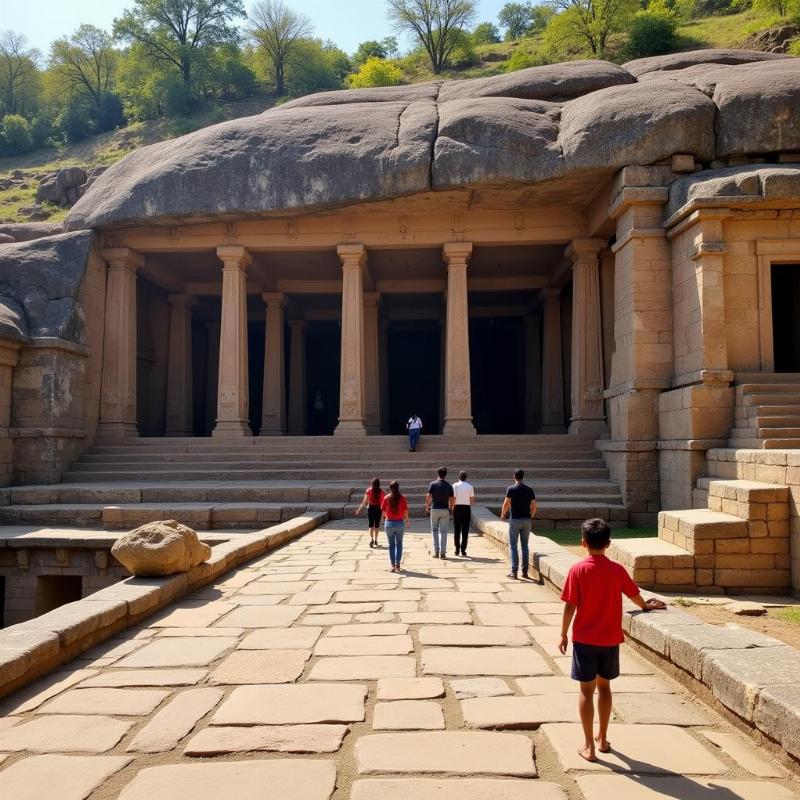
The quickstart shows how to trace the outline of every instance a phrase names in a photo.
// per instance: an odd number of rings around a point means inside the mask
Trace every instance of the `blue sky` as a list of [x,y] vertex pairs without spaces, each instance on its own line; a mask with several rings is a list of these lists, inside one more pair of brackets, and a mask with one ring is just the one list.
[[[133,5],[132,0],[0,0],[0,29],[11,29],[25,34],[31,44],[46,54],[52,40],[72,31],[84,22],[107,28],[111,26],[114,17]],[[385,4],[380,0],[344,0],[338,3],[327,0],[287,0],[288,5],[309,17],[314,25],[314,35],[333,41],[350,54],[360,42],[369,39],[380,39],[393,33],[385,13]],[[497,13],[507,0],[479,0],[479,21],[488,20],[496,23]],[[245,0],[248,9],[252,0]]]

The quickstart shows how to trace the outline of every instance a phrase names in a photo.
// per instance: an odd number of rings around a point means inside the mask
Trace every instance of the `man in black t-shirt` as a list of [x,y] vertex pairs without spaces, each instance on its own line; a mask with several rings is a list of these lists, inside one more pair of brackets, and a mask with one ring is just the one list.
[[516,544],[519,540],[522,553],[522,577],[528,579],[529,551],[529,538],[532,526],[532,521],[536,513],[537,505],[534,490],[523,483],[524,473],[523,469],[517,469],[514,474],[515,484],[507,488],[501,511],[501,519],[509,518],[508,540],[511,565],[511,571],[507,577],[516,579],[520,564],[520,555]]
[[434,558],[446,558],[446,549],[449,519],[452,513],[454,502],[454,491],[452,486],[445,478],[447,474],[447,468],[443,466],[438,469],[438,480],[431,482],[426,496],[425,511],[430,514],[431,529],[433,540]]

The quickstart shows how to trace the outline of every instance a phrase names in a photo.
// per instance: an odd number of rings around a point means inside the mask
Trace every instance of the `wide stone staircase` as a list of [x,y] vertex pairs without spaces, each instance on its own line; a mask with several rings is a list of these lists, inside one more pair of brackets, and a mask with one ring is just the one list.
[[800,374],[790,373],[768,375],[754,373],[737,376],[735,415],[735,426],[731,434],[730,447],[752,449],[800,448]]
[[629,518],[617,485],[610,479],[605,463],[590,439],[565,435],[535,435],[527,436],[480,436],[462,440],[425,435],[416,453],[408,452],[406,436],[383,436],[360,438],[330,437],[255,437],[236,441],[206,438],[142,438],[123,441],[99,441],[65,474],[61,484],[11,487],[0,490],[0,522],[7,524],[41,524],[124,529],[155,519],[173,518],[199,529],[260,527],[311,510],[328,510],[334,518],[352,515],[372,477],[379,476],[384,486],[396,478],[409,499],[411,516],[422,516],[426,489],[441,464],[446,465],[454,482],[460,469],[466,470],[477,494],[476,502],[498,511],[515,467],[522,467],[539,500],[539,530],[575,528],[588,516],[602,516],[624,525]]

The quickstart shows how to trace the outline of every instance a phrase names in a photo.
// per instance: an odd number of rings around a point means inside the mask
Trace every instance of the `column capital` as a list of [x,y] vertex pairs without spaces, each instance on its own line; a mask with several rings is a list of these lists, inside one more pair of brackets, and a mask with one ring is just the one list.
[[251,254],[245,247],[238,245],[222,245],[217,247],[217,256],[223,263],[224,269],[231,269],[246,270],[253,260]]
[[197,299],[195,296],[188,293],[171,293],[166,296],[171,307],[176,308],[182,307],[189,308],[197,305]]
[[101,251],[102,258],[108,263],[108,269],[123,270],[135,273],[140,267],[144,265],[144,257],[136,251],[130,248],[106,248]]
[[462,266],[466,267],[473,252],[473,246],[472,242],[446,242],[443,246],[443,255],[448,267]]
[[585,258],[592,259],[596,259],[599,252],[605,248],[606,244],[606,240],[599,238],[581,238],[572,240],[565,250],[565,256],[574,263]]
[[341,260],[343,269],[361,268],[366,264],[367,253],[365,245],[358,243],[337,244],[337,253]]
[[261,295],[262,299],[267,306],[278,306],[282,307],[287,304],[286,295],[282,292],[266,292]]

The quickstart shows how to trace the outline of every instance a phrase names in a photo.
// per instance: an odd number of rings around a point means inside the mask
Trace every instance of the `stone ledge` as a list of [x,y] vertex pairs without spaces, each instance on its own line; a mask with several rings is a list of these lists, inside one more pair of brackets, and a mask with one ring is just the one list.
[[251,535],[223,542],[214,547],[208,561],[186,572],[162,578],[128,578],[75,602],[67,604],[32,620],[0,630],[0,698],[31,682],[88,649],[136,623],[190,591],[202,586],[234,567],[272,550],[327,521],[329,516],[327,511],[313,511]]
[[[710,625],[674,607],[664,612],[644,613],[625,601],[622,625],[629,639],[654,661],[663,661],[688,684],[700,687],[749,730],[781,748],[791,757],[791,766],[797,769],[800,758],[800,739],[797,735],[797,726],[800,719],[800,689],[797,685],[797,676],[800,672],[800,651],[770,637],[733,625],[723,627]],[[531,564],[554,590],[561,591],[569,567],[581,559],[549,539],[533,535],[530,542]],[[502,547],[507,547],[507,525],[484,507],[476,506],[473,510],[473,524],[482,534]],[[644,597],[654,595],[643,590]]]

